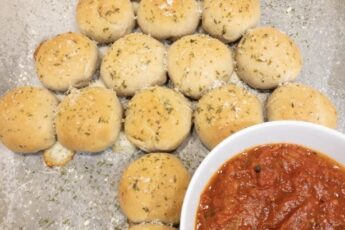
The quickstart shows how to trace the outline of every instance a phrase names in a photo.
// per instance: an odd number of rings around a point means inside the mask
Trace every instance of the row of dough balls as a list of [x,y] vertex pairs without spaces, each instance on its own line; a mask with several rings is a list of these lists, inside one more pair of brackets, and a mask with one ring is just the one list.
[[27,86],[15,88],[11,90],[1,97],[0,102],[0,137],[2,142],[10,149],[15,152],[22,153],[33,153],[50,148],[55,144],[56,140],[55,134],[59,142],[66,148],[73,151],[98,152],[110,147],[115,142],[121,127],[122,117],[122,109],[115,92],[111,90],[99,87],[88,87],[81,90],[74,90],[59,104],[57,98],[49,91],[45,89],[36,87]]
[[199,23],[200,17],[202,15],[202,27],[208,33],[227,42],[231,42],[235,41],[243,35],[246,30],[256,25],[260,18],[260,0],[244,0],[240,1],[234,0],[225,1],[221,0],[205,0],[201,2],[194,0],[142,0],[133,6],[130,0],[79,0],[76,12],[77,23],[81,32],[96,41],[103,43],[110,43],[131,32],[135,25],[135,12],[139,26],[143,32],[152,36],[158,39],[178,38],[195,32]]
[[[60,104],[52,93],[45,89],[32,87],[22,87],[11,90],[0,98],[0,139],[8,148],[15,152],[26,153],[36,152],[52,147],[56,140],[55,129],[59,143],[66,148],[72,151],[93,152],[100,152],[114,144],[121,128],[122,118],[122,109],[115,92],[109,89],[98,87],[89,87],[78,90],[73,90],[63,100]],[[191,129],[193,112],[190,103],[180,92],[164,87],[154,87],[139,91],[130,101],[125,114],[124,129],[126,135],[130,142],[141,149],[148,152],[161,151],[171,151],[177,148],[189,134]],[[263,110],[259,99],[244,89],[234,85],[230,84],[209,91],[199,101],[194,112],[194,122],[196,130],[201,140],[206,147],[211,149],[229,135],[239,130],[264,121]],[[304,85],[289,83],[277,88],[268,99],[266,105],[267,117],[269,121],[280,120],[302,120],[316,123],[333,128],[336,128],[337,115],[335,107],[328,98],[316,90]]]
[[[101,78],[108,88],[114,89],[119,96],[133,96],[139,89],[157,85],[163,85],[167,79],[166,68],[173,84],[185,95],[194,99],[198,99],[210,89],[217,85],[228,81],[234,69],[233,56],[230,48],[217,39],[201,34],[197,34],[185,36],[173,43],[169,48],[167,54],[164,45],[150,36],[139,33],[133,33],[117,40],[106,53],[101,63],[100,72]],[[293,40],[283,33],[276,29],[268,27],[262,27],[251,30],[242,38],[234,55],[237,66],[237,72],[240,78],[254,88],[265,89],[275,88],[281,83],[294,80],[300,72],[302,65],[302,60],[300,52]],[[96,44],[83,35],[75,33],[65,33],[42,43],[35,51],[35,60],[37,73],[43,85],[49,89],[57,91],[65,91],[72,87],[81,87],[87,85],[92,79],[93,75],[99,64],[98,51]]]

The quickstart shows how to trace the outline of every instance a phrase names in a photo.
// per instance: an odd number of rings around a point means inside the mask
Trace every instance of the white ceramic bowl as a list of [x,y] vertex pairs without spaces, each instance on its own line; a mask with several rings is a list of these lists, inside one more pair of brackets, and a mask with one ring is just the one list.
[[203,161],[198,168],[193,176],[185,196],[181,216],[180,230],[194,230],[196,218],[196,214],[199,202],[200,196],[212,175],[226,162],[234,156],[249,148],[259,145],[277,143],[287,143],[298,144],[322,153],[332,158],[340,163],[345,164],[345,135],[334,130],[310,123],[291,121],[281,121],[277,122],[269,122],[247,128],[229,137],[213,149]]

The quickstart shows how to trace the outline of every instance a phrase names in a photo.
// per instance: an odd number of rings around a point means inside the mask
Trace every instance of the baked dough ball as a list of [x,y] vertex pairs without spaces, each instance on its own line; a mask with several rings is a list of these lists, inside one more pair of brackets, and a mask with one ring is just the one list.
[[196,127],[196,131],[202,142],[208,149],[212,149],[223,140],[227,137],[236,132],[247,127],[263,122],[263,113],[261,104],[257,97],[251,94],[245,90],[232,84],[230,84],[210,91],[201,98],[198,103],[194,115],[194,123]]
[[171,89],[163,87],[153,87],[155,88],[145,89],[137,93],[130,101],[127,109],[124,127],[126,136],[128,137],[129,141],[144,151],[170,151],[176,149],[188,135],[191,128],[192,110],[188,101],[183,95]]
[[196,99],[200,98],[203,94],[215,84],[228,81],[233,71],[233,63],[231,51],[228,47],[218,40],[202,34],[196,34],[183,37],[171,45],[168,54],[168,69],[170,78],[174,84],[183,94]]
[[139,224],[141,225],[136,225],[129,228],[128,230],[176,230],[176,228],[166,226],[162,225],[154,224]]
[[75,152],[65,148],[58,142],[56,142],[53,146],[48,149],[45,150],[43,154],[43,159],[45,163],[48,167],[62,167],[64,166],[73,159]]
[[166,51],[164,46],[158,41],[147,35],[139,33],[132,33],[116,41],[108,51],[102,62],[101,69],[101,76],[106,85],[110,88],[113,88],[120,96],[132,96],[138,90],[149,86],[165,84],[166,79],[166,72],[164,64],[164,60],[166,59]]
[[144,33],[149,34],[159,39],[173,38],[180,37],[187,34],[192,34],[196,29],[198,25],[201,11],[198,4],[196,0],[141,0],[138,8],[137,17],[138,23],[141,29]]
[[58,102],[54,95],[45,89],[27,86],[13,89],[0,98],[0,139],[4,145],[14,152],[25,153],[32,153],[49,148],[51,146],[55,143],[55,133],[53,123]]
[[204,0],[203,4],[202,25],[203,29],[207,32],[213,36],[217,37],[227,42],[231,42],[235,41],[243,35],[247,29],[254,27],[258,23],[260,19],[260,0],[226,0],[228,1],[220,0]]
[[135,25],[135,17],[133,7],[130,0],[79,0],[76,13],[78,26],[81,32],[86,35],[92,39],[97,41],[101,43],[106,43],[113,42],[126,34],[131,32]]
[[326,96],[314,89],[305,85],[288,83],[290,84],[283,85],[277,88],[268,99],[266,106],[267,112],[267,116],[269,121],[281,120],[298,120],[310,122],[318,124],[332,128],[336,128],[337,122],[337,112],[335,107],[332,103]]
[[61,34],[40,44],[36,50],[34,55],[37,74],[40,80],[44,86],[52,90],[61,91],[65,91],[70,87],[81,87],[86,85],[91,79],[97,66],[98,56],[98,50],[96,44],[85,36],[77,33],[70,33]]
[[90,87],[79,90],[74,90],[67,96],[64,99],[58,107],[58,115],[56,121],[56,129],[59,142],[68,149],[75,151],[86,152],[100,152],[114,144],[121,128],[122,110],[121,106],[115,92],[111,90],[99,87]]
[[120,205],[122,210],[129,220],[136,223],[140,222],[155,221],[157,220],[166,223],[179,223],[182,204],[186,190],[189,184],[190,176],[187,170],[179,159],[173,155],[165,153],[150,153],[141,157],[129,165],[129,166],[124,172],[120,181],[118,194]]
[[238,46],[235,59],[237,63],[237,72],[240,78],[252,87],[260,89],[268,89],[277,87],[281,83],[294,80],[300,72],[302,65],[302,57],[299,49],[292,39],[285,34],[276,29],[268,27],[261,27],[249,31],[241,40]]

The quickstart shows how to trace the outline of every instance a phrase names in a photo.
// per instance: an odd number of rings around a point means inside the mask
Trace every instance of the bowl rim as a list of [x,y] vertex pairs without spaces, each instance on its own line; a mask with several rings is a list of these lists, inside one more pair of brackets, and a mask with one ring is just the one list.
[[[320,125],[313,123],[302,121],[272,121],[255,125],[241,130],[231,135],[226,138],[209,152],[199,165],[195,171],[188,186],[183,202],[181,214],[180,230],[192,230],[190,229],[185,229],[185,225],[188,220],[187,219],[189,211],[188,212],[189,207],[187,207],[188,199],[194,198],[195,199],[199,199],[199,197],[193,197],[192,191],[193,193],[192,187],[195,186],[198,180],[202,173],[206,169],[205,167],[212,158],[214,158],[214,155],[230,142],[234,139],[237,139],[247,135],[247,134],[259,129],[273,128],[293,126],[298,127],[304,127],[325,133],[326,133],[334,138],[342,139],[345,143],[345,134],[333,129]],[[204,186],[210,181],[210,177],[205,181]],[[227,159],[229,160],[239,153],[237,153]],[[255,145],[251,146],[248,146],[248,148],[255,147]],[[345,162],[342,162],[344,166]],[[224,160],[223,164],[226,162]],[[196,215],[196,213],[193,214]]]

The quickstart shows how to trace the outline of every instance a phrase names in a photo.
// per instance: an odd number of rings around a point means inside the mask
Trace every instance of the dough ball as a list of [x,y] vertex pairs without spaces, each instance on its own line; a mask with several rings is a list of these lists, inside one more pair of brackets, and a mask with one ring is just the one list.
[[238,46],[235,58],[237,63],[237,72],[240,78],[252,87],[260,89],[268,89],[277,87],[281,83],[295,80],[297,76],[300,72],[302,67],[302,57],[299,49],[293,40],[285,34],[276,29],[268,27],[260,27],[262,28],[257,28],[250,31],[242,38]]
[[314,89],[310,87],[299,84],[288,83],[284,85],[277,88],[268,99],[266,106],[267,112],[267,116],[269,121],[281,120],[298,120],[310,122],[318,124],[332,128],[336,128],[337,124],[337,112],[335,107],[332,103],[326,96]]
[[191,128],[192,110],[188,101],[183,95],[171,89],[163,87],[153,87],[155,88],[145,89],[137,93],[129,102],[124,125],[125,133],[130,141],[139,148],[145,151],[170,151],[176,149],[188,135]]
[[139,224],[141,225],[136,225],[129,228],[128,230],[176,230],[176,228],[166,226],[162,225],[154,224]]
[[195,31],[198,25],[200,17],[201,11],[198,4],[196,0],[141,0],[138,8],[137,17],[138,23],[141,29],[144,33],[149,34],[159,39],[173,38],[180,37],[184,35],[191,34]]
[[116,41],[108,51],[102,62],[101,69],[101,76],[106,85],[110,88],[112,88],[121,96],[132,96],[139,89],[155,85],[161,85],[165,83],[166,79],[165,61],[166,57],[166,51],[164,46],[158,41],[147,35],[139,33],[132,33]]
[[196,127],[196,131],[202,142],[208,149],[212,149],[223,140],[227,137],[236,132],[247,127],[264,122],[263,113],[261,104],[257,97],[251,94],[245,90],[232,84],[230,84],[210,91],[201,98],[198,103],[194,115],[194,123]]
[[64,166],[73,159],[75,152],[65,148],[58,142],[56,142],[53,146],[48,149],[45,150],[43,154],[43,159],[45,163],[48,167],[62,167]]
[[226,0],[228,1],[220,0],[204,0],[203,8],[202,21],[202,26],[204,30],[213,36],[217,37],[227,42],[231,42],[235,41],[241,37],[248,29],[253,27],[259,22],[260,18],[260,0]]
[[228,47],[218,40],[202,34],[196,34],[183,37],[171,45],[168,54],[168,69],[170,78],[174,84],[183,94],[196,99],[200,98],[205,92],[216,84],[228,81],[233,71],[233,63],[231,51]]
[[12,89],[0,98],[0,139],[5,146],[14,152],[23,153],[34,153],[51,147],[55,142],[54,119],[58,102],[54,95],[45,89],[28,86]]
[[81,32],[92,39],[97,41],[101,43],[108,43],[113,42],[126,34],[131,32],[135,25],[135,17],[133,7],[130,0],[79,0],[76,13],[78,26]]
[[129,165],[129,166],[124,172],[120,181],[118,194],[121,208],[129,220],[136,223],[145,221],[160,221],[166,223],[179,223],[183,199],[190,180],[190,176],[187,170],[179,159],[173,155],[165,153],[150,153],[141,157]]
[[74,90],[67,96],[64,99],[59,106],[58,115],[56,121],[56,127],[58,139],[61,144],[68,149],[75,151],[86,152],[99,152],[104,150],[114,144],[121,128],[122,110],[121,106],[115,92],[111,90],[99,87],[90,87],[79,90]]
[[65,91],[70,87],[81,87],[87,85],[94,73],[97,66],[98,56],[98,50],[96,44],[85,36],[77,33],[65,33],[57,36],[40,44],[36,50],[34,55],[37,74],[40,80],[44,86],[52,90],[61,91]]

